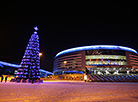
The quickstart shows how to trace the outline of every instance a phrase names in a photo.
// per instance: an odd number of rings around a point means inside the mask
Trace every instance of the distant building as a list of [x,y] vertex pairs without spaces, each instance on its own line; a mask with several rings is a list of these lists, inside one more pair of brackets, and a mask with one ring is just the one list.
[[[17,71],[20,66],[19,64],[14,64],[1,61],[0,62],[0,75],[3,75],[1,74],[6,75],[14,75],[14,77],[17,73]],[[53,75],[53,73],[42,69],[40,69],[40,75],[41,77],[45,77],[49,75]]]
[[53,64],[54,69],[53,70],[54,74],[62,74],[69,73],[69,71],[76,71],[76,73],[85,72],[86,72],[87,69],[89,73],[98,74],[112,74],[125,73],[127,74],[132,73],[136,73],[138,70],[138,55],[137,51],[131,48],[122,46],[108,45],[91,45],[93,46],[89,46],[77,47],[65,50],[62,51],[57,54],[54,59],[54,66]]
[[15,75],[17,71],[17,69],[18,69],[20,65],[16,64],[9,63],[1,61],[0,62],[0,75],[4,74],[5,75]]

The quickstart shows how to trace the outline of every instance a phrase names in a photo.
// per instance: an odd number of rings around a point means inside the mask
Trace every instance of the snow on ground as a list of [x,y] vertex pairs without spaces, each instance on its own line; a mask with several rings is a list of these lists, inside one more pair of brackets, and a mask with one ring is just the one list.
[[59,81],[61,82],[53,81],[55,82],[50,81],[49,82],[30,84],[32,83],[9,83],[11,82],[5,83],[0,83],[0,102],[138,102],[138,83],[106,83],[102,82],[98,83],[81,82],[77,82]]

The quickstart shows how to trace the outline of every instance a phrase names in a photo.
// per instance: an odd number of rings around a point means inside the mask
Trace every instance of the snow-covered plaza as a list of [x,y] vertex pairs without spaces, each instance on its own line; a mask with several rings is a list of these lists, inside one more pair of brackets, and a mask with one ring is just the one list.
[[49,82],[39,83],[33,83],[35,84],[27,83],[13,83],[9,82],[5,83],[4,82],[0,83],[0,102],[138,102],[138,83],[103,83],[97,83],[81,82],[55,81],[47,81]]

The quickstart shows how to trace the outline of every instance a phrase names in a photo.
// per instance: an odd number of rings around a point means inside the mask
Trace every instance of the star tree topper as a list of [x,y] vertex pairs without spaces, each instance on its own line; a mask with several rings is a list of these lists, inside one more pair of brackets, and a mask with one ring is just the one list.
[[35,29],[35,31],[39,30],[37,26],[33,28]]

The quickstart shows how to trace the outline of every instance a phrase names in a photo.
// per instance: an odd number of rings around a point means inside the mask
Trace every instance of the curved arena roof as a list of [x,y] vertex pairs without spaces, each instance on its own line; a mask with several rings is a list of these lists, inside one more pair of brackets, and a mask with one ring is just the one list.
[[132,52],[137,53],[137,51],[131,48],[122,46],[110,45],[91,45],[89,46],[85,46],[72,48],[64,50],[58,53],[55,57],[58,57],[60,55],[72,52],[80,51],[87,50],[92,50],[103,49],[116,50],[122,50]]

